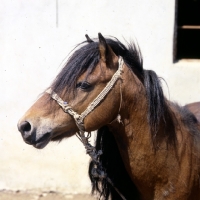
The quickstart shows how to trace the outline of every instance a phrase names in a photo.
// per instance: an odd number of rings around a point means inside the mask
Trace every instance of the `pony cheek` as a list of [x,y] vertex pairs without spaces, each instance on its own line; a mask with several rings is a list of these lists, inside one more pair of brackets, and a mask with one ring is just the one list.
[[104,106],[101,106],[95,109],[84,119],[84,123],[85,131],[89,132],[92,131],[96,130],[112,121],[114,117],[113,117],[115,114],[115,112],[117,117],[117,112],[114,111],[109,108],[105,108]]
[[54,120],[55,127],[52,128],[54,132],[60,132],[58,131],[65,132],[71,132],[69,133],[73,132],[76,133],[74,132],[78,131],[78,129],[74,120],[72,116],[71,116],[67,113],[65,113],[62,109],[59,114],[58,114]]
[[90,115],[89,115],[85,118],[84,123],[85,131],[88,132],[94,131],[98,129],[100,129],[98,128],[104,125],[104,120],[103,122],[101,117],[98,116],[100,115],[95,115],[94,113]]

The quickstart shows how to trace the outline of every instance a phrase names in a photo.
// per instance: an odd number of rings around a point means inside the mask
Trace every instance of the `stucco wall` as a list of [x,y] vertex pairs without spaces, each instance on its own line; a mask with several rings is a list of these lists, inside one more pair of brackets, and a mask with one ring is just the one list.
[[[111,35],[116,37],[124,42],[123,37],[127,40],[136,39],[141,49],[144,59],[144,68],[154,70],[165,79],[168,84],[171,99],[183,104],[200,100],[200,63],[195,61],[193,62],[180,62],[176,64],[172,64],[175,3],[173,0],[169,1],[163,0],[127,0],[123,1],[115,0],[107,0],[95,1],[87,0],[83,1],[75,0],[71,1],[67,0],[58,0],[58,15],[56,15],[56,0],[52,1],[48,0],[31,0],[27,1],[19,0],[2,0],[0,6],[0,93],[1,97],[0,104],[0,123],[1,127],[0,136],[0,189],[23,190],[27,189],[32,190],[38,189],[43,190],[55,190],[67,193],[82,193],[89,192],[90,188],[90,183],[87,176],[88,158],[85,154],[84,149],[76,137],[57,143],[49,144],[44,150],[37,150],[23,142],[16,126],[18,120],[32,103],[36,100],[38,96],[51,82],[60,69],[62,61],[74,47],[78,43],[82,42],[86,33],[93,37],[97,37],[97,33],[100,32],[104,35]],[[167,86],[164,87],[167,92]]]

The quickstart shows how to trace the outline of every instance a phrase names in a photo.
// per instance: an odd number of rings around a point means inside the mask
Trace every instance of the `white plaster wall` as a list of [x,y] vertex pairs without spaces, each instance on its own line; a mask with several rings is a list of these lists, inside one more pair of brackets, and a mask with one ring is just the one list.
[[131,39],[136,39],[141,48],[144,59],[144,68],[149,69],[153,69],[167,81],[170,93],[170,99],[175,100],[183,104],[189,102],[200,100],[200,66],[199,62],[188,63],[184,62],[176,64],[172,64],[172,58],[175,4],[174,0],[169,1],[163,0],[111,0],[107,1],[87,0],[83,1],[77,0],[58,0],[58,26],[56,26],[56,0],[1,0],[0,9],[0,114],[0,189],[23,190],[27,189],[32,190],[38,189],[43,190],[55,190],[67,193],[84,193],[90,191],[90,183],[87,175],[88,159],[82,146],[76,137],[71,138],[63,141],[59,144],[56,143],[50,144],[43,150],[37,150],[23,142],[16,126],[18,120],[32,103],[36,100],[38,96],[51,82],[60,69],[61,62],[74,47],[78,43],[83,41],[86,33],[95,38],[99,31],[104,35],[112,35],[123,41],[123,37],[128,41]]

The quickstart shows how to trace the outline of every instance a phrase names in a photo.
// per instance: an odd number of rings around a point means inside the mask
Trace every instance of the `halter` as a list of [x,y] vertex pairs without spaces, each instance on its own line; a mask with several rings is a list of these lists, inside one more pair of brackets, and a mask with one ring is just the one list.
[[83,111],[80,115],[72,109],[70,105],[66,102],[61,99],[51,88],[46,91],[46,92],[50,94],[53,99],[62,107],[63,111],[67,113],[73,117],[76,123],[76,124],[80,131],[84,131],[85,133],[84,121],[85,117],[91,112],[93,111],[96,106],[100,103],[113,87],[116,81],[120,78],[123,71],[123,66],[124,62],[122,58],[120,56],[118,61],[119,65],[118,69],[112,77],[110,81],[108,82],[106,86],[100,93],[93,101],[93,102],[89,104],[85,111]]
[[[86,153],[91,157],[94,164],[94,169],[93,167],[92,173],[93,177],[97,177],[102,179],[105,178],[115,189],[121,197],[123,200],[127,200],[125,198],[120,192],[114,185],[110,178],[109,178],[101,165],[99,161],[99,156],[102,155],[102,151],[100,150],[97,152],[95,148],[89,143],[88,139],[90,138],[91,134],[91,133],[86,134],[85,136],[85,131],[84,120],[87,115],[94,110],[97,105],[101,102],[113,87],[117,80],[121,78],[121,73],[122,75],[124,62],[122,58],[123,57],[119,57],[118,63],[119,65],[118,69],[114,74],[111,79],[107,84],[106,86],[100,93],[93,101],[93,102],[89,104],[87,108],[80,114],[79,114],[73,110],[71,106],[61,98],[50,88],[45,93],[49,93],[52,98],[60,105],[65,113],[67,113],[74,118],[76,124],[79,130],[77,134],[77,136],[81,141],[85,147],[86,149]],[[119,113],[116,119],[120,121],[120,116]],[[120,86],[120,93],[121,91],[121,84]],[[120,106],[121,108],[121,103]]]

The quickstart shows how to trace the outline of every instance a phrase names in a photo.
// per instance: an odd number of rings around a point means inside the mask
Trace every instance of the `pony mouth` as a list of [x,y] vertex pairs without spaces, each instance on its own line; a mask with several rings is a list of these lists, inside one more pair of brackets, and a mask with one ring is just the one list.
[[43,149],[50,141],[60,141],[65,137],[69,137],[73,135],[74,135],[75,132],[73,131],[67,131],[69,132],[62,131],[64,132],[59,131],[59,132],[52,134],[52,132],[48,132],[44,134],[37,140],[32,144],[35,148],[39,149]]
[[38,149],[42,149],[50,142],[51,138],[51,133],[49,132],[45,134],[36,141],[35,142],[33,145],[34,147]]
[[57,141],[61,141],[63,138],[67,138],[72,136],[77,132],[74,130],[68,130],[70,131],[62,130],[58,130],[56,131],[55,131],[51,138],[52,143],[53,142]]

